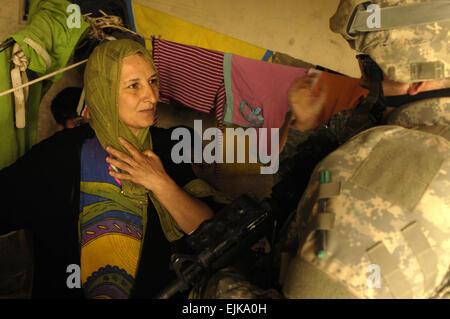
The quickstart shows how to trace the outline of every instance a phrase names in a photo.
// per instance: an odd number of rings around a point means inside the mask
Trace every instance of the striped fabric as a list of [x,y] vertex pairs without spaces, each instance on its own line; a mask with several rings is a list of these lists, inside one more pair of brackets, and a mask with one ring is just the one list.
[[219,124],[219,128],[222,128],[222,118],[226,98],[223,73],[223,61],[224,53],[182,44],[172,42],[160,39],[154,39],[153,44],[153,58],[159,74],[160,92],[160,100],[168,104],[172,99],[186,106],[204,113],[210,113],[213,108],[216,107],[216,118]]
[[219,89],[217,96],[217,100],[216,105],[217,105],[216,110],[216,120],[217,118],[219,124],[218,125],[219,129],[223,130],[223,115],[226,102],[225,84],[223,82]]

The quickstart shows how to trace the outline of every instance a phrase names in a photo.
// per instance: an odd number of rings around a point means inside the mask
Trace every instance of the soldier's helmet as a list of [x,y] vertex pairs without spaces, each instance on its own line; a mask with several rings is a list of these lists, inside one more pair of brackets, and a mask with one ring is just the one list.
[[352,48],[360,53],[369,55],[389,78],[398,82],[408,83],[449,78],[450,74],[450,57],[448,53],[450,18],[450,1],[434,0],[341,0],[337,10],[330,20],[330,26],[331,30],[342,35],[349,43]]

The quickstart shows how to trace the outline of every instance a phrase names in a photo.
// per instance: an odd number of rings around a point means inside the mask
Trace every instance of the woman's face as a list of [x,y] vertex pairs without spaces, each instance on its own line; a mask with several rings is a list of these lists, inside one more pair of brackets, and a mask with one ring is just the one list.
[[155,116],[156,106],[159,97],[159,93],[157,83],[157,75],[150,61],[143,54],[136,54],[122,59],[122,66],[119,85],[118,100],[118,113],[120,118],[136,137],[140,129],[149,127],[153,124]]

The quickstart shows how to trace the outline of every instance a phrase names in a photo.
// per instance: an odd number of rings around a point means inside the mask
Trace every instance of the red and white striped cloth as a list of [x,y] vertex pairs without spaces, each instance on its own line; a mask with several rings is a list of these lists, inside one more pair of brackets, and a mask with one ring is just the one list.
[[160,99],[162,102],[169,103],[171,99],[175,100],[184,105],[204,113],[210,113],[213,108],[216,107],[216,117],[220,129],[222,129],[222,123],[224,108],[226,100],[223,71],[223,63],[224,53],[182,44],[172,42],[160,39],[154,39],[153,44],[153,58],[159,74],[159,81]]

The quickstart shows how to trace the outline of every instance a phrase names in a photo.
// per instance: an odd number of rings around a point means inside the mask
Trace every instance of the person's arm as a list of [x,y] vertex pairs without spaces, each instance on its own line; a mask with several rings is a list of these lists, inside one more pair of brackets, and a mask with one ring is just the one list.
[[187,235],[195,230],[202,222],[212,217],[214,212],[204,203],[192,197],[179,187],[166,172],[159,157],[153,151],[147,150],[141,153],[124,139],[119,138],[120,142],[129,151],[131,157],[111,147],[105,149],[117,159],[107,157],[106,161],[127,173],[121,173],[110,171],[112,176],[122,180],[127,180],[144,187],[152,191],[163,206],[167,209],[178,225]]
[[183,231],[187,234],[189,234],[198,228],[201,223],[213,216],[213,212],[210,207],[200,200],[193,197],[182,189],[169,177],[166,182],[161,182],[158,188],[154,188],[153,192],[161,203],[163,204]]
[[23,184],[22,188],[20,186],[25,180],[24,173],[26,177],[27,172],[21,169],[23,166],[21,161],[20,161],[0,171],[0,201],[1,205],[0,212],[0,236],[13,231],[26,228],[27,224],[26,219],[27,215],[26,214],[29,209],[28,204],[31,200],[31,198],[25,195],[28,194],[27,187],[33,188],[33,185]]
[[20,229],[32,229],[46,225],[45,220],[55,217],[48,216],[52,211],[53,207],[58,207],[62,215],[65,211],[72,189],[73,181],[76,175],[75,170],[79,169],[78,145],[85,137],[90,136],[89,130],[85,127],[60,132],[34,146],[14,163],[0,171],[0,234]]
[[42,147],[36,146],[16,160],[13,164],[0,170],[0,235],[21,229],[30,229],[34,224],[35,217],[40,213],[37,211],[41,209],[41,201],[43,194],[43,190],[49,177],[45,176],[47,172],[43,172],[43,156]]

